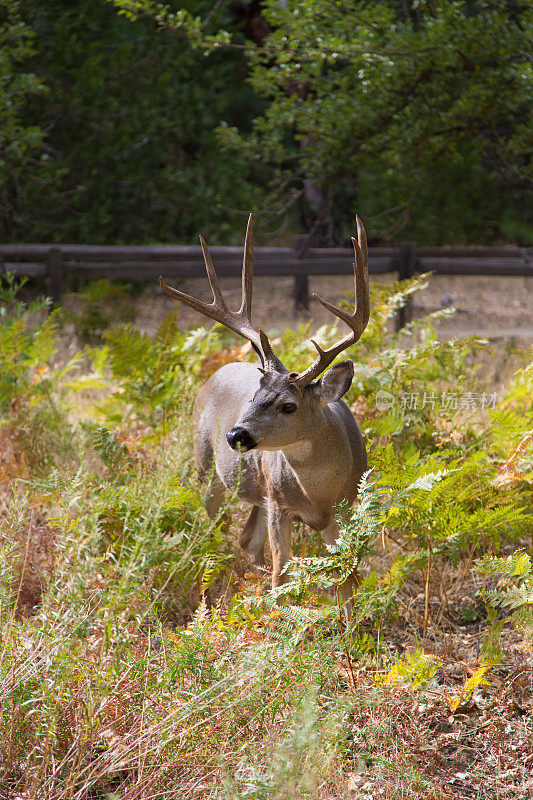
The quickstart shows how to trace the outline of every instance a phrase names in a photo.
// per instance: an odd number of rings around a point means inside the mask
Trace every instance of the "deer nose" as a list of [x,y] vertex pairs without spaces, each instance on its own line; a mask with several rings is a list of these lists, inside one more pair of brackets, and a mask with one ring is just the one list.
[[250,450],[257,444],[250,432],[243,428],[235,425],[227,434],[227,439],[229,446],[236,451],[240,446],[243,450]]

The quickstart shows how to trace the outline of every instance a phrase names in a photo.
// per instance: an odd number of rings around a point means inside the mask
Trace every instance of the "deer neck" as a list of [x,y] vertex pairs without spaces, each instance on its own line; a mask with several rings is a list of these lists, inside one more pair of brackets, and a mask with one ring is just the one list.
[[307,437],[285,446],[281,450],[287,461],[294,470],[298,473],[307,468],[311,468],[315,473],[317,461],[323,459],[323,453],[324,443],[330,439],[331,435],[331,427],[328,423],[323,414],[319,414],[314,420]]
[[305,465],[314,457],[315,443],[312,439],[303,439],[283,447],[281,451],[290,465],[297,471],[304,465]]

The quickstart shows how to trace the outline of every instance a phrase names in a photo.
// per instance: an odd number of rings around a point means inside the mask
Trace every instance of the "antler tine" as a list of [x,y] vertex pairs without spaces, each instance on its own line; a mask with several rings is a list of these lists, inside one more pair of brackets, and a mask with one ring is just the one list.
[[213,302],[210,304],[205,303],[183,292],[168,286],[160,275],[159,277],[161,288],[172,297],[182,302],[202,314],[219,322],[223,321],[223,317],[230,313],[222,296],[210,253],[206,244],[201,234],[199,237],[205,264],[207,274],[213,295]]
[[265,371],[274,371],[280,365],[273,352],[266,334],[261,330],[256,330],[251,323],[251,311],[254,255],[253,250],[253,238],[252,215],[250,215],[247,228],[244,251],[242,274],[242,299],[239,311],[233,312],[228,309],[221,292],[218,280],[208,248],[203,238],[199,236],[207,274],[213,295],[212,304],[205,303],[183,292],[168,286],[160,275],[159,279],[162,289],[173,298],[182,302],[202,314],[224,325],[231,330],[249,340],[260,355]]
[[227,307],[221,293],[217,276],[213,264],[211,256],[206,243],[202,236],[199,234],[199,238],[201,246],[208,278],[213,294],[214,303],[224,309],[227,309]]
[[244,248],[242,274],[242,296],[240,312],[245,314],[247,319],[250,320],[251,316],[252,295],[253,285],[254,253],[253,238],[253,225],[252,214],[250,214],[248,220]]
[[264,361],[263,366],[266,372],[276,371],[279,363],[273,351],[267,336],[261,328],[258,331],[260,339],[261,349]]
[[[356,215],[358,242],[362,254],[363,262],[363,275],[365,287],[364,293],[369,305],[369,286],[368,263],[368,249],[366,231],[359,217]],[[369,317],[370,310],[368,306],[368,315]],[[357,284],[355,287],[357,297]],[[352,238],[352,244],[353,242],[353,236]]]
[[168,295],[181,302],[187,305],[196,311],[218,322],[222,322],[220,311],[221,311],[220,307],[216,306],[215,303],[210,304],[204,303],[187,294],[167,285],[162,276],[159,276],[159,280],[161,287]]
[[365,329],[368,322],[370,311],[368,277],[368,254],[365,229],[357,216],[358,241],[352,237],[355,258],[354,263],[355,310],[350,314],[326,301],[315,293],[314,297],[328,310],[347,324],[351,330],[341,341],[327,350],[323,350],[317,343],[312,340],[318,353],[318,357],[311,367],[296,377],[293,382],[302,389],[321,374],[343,350],[355,343],[361,336]]
[[323,306],[336,316],[343,320],[352,330],[357,335],[354,341],[358,340],[364,331],[368,322],[369,316],[369,309],[368,284],[365,273],[366,273],[365,264],[359,243],[352,237],[352,243],[355,251],[354,274],[354,290],[356,301],[355,311],[350,314],[335,306],[325,300],[315,293],[314,296]]
[[366,232],[364,227],[358,215],[356,215],[357,232],[358,236],[358,242],[363,256],[366,275],[368,276],[368,250]]

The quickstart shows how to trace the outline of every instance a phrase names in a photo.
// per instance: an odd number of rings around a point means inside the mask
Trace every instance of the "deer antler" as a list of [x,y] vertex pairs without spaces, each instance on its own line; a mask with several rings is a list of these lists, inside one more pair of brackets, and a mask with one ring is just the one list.
[[334,306],[316,294],[313,295],[323,306],[346,323],[351,328],[351,332],[335,345],[325,351],[312,339],[313,344],[318,352],[318,359],[306,370],[293,379],[292,383],[302,389],[320,375],[333,361],[339,353],[359,340],[368,323],[370,311],[368,271],[368,252],[365,228],[356,216],[358,237],[357,241],[352,237],[355,257],[354,268],[355,311],[350,314]]
[[247,227],[244,249],[242,273],[242,294],[241,305],[238,311],[234,312],[229,310],[223,298],[210,254],[204,239],[200,236],[200,240],[207,274],[213,295],[213,302],[209,304],[202,302],[187,294],[168,286],[160,275],[160,286],[166,293],[204,315],[222,324],[250,341],[260,356],[264,370],[268,372],[276,370],[277,361],[266,334],[260,329],[256,330],[251,323],[252,292],[254,259],[252,215],[250,214]]

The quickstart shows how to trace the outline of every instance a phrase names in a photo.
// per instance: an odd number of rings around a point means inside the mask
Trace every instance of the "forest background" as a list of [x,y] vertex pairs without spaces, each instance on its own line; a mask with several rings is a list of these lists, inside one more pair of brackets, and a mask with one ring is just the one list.
[[281,242],[285,233],[311,232],[314,244],[329,245],[347,240],[355,211],[362,210],[372,243],[412,239],[422,244],[513,242],[527,247],[533,239],[527,192],[531,186],[531,54],[531,7],[517,0],[452,2],[389,0],[382,2],[279,1],[158,3],[151,0],[0,0],[1,49],[0,72],[0,235],[4,240],[97,243],[193,242],[199,229],[214,243],[238,243],[245,213],[260,211],[263,241]]

